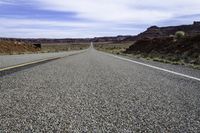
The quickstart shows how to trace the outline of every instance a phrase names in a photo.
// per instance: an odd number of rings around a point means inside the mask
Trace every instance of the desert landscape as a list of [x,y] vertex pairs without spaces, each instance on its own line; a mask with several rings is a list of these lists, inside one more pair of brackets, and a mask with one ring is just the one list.
[[149,28],[144,32],[139,34],[139,35],[131,37],[131,40],[129,37],[129,41],[127,38],[121,41],[117,42],[111,42],[107,44],[96,44],[97,49],[101,50],[115,54],[119,54],[131,57],[138,58],[142,58],[155,61],[173,64],[178,65],[183,65],[199,69],[200,67],[200,22],[195,22],[191,25],[172,26],[168,27],[161,27],[153,26]]
[[199,69],[200,69],[200,22],[195,22],[191,25],[172,26],[166,27],[162,27],[152,26],[142,33],[141,33],[136,36],[128,36],[106,37],[101,37],[81,39],[30,39],[4,38],[0,38],[0,54],[13,54],[34,53],[41,52],[45,53],[52,52],[68,51],[75,50],[81,50],[89,48],[91,42],[93,42],[96,49],[99,50],[115,54],[119,54],[131,57],[140,58],[144,58],[150,60],[180,65],[184,65]]
[[200,133],[200,0],[55,0],[0,0],[0,122],[0,133]]

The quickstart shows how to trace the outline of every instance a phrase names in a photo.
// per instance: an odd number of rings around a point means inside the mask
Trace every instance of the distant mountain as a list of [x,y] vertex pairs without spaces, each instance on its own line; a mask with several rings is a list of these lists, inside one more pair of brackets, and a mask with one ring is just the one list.
[[170,35],[174,35],[177,31],[183,31],[189,36],[194,36],[200,34],[200,22],[195,22],[191,25],[172,26],[166,27],[161,27],[153,26],[149,28],[145,31],[141,33],[136,36],[126,35],[128,36],[122,36],[108,37],[104,37],[86,38],[82,38],[84,39],[79,38],[71,39],[73,38],[57,39],[28,39],[10,38],[0,38],[0,40],[13,41],[29,43],[33,44],[49,43],[84,43],[93,41],[94,42],[121,42],[130,41],[134,41],[145,38],[152,38],[169,37]]
[[35,44],[36,42],[36,44],[39,43],[39,44],[44,43],[73,43],[86,42],[90,42],[91,39],[87,38],[83,39],[77,39],[79,38],[75,39],[68,38],[64,39],[25,39],[21,38],[23,39],[19,38],[0,38],[0,40],[9,41],[11,41],[22,42]]
[[28,39],[12,38],[0,38],[0,40],[7,41],[11,41],[22,42],[35,44],[39,43],[37,44],[46,43],[79,43],[96,42],[114,42],[129,41],[133,41],[135,38],[135,36],[118,36],[114,37],[102,37],[88,38],[78,39],[80,38],[71,39],[73,38],[59,39]]
[[165,37],[169,37],[171,35],[176,35],[174,34],[178,31],[183,31],[185,32],[187,36],[194,36],[200,34],[200,22],[195,22],[191,25],[183,25],[177,26],[161,27],[153,26],[149,28],[144,32],[138,35],[137,38],[137,39],[148,38],[154,38]]

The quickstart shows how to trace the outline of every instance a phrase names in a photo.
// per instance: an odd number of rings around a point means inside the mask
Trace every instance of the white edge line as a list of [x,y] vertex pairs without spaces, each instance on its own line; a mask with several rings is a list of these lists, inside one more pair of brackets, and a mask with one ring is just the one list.
[[166,72],[180,76],[195,80],[200,81],[200,78],[195,77],[184,74],[169,70],[162,68],[147,64],[136,61],[129,59],[125,58],[110,54],[103,52],[105,54],[119,59],[130,62],[141,65],[155,69]]
[[30,62],[26,63],[18,64],[13,66],[5,67],[7,68],[2,68],[1,67],[0,72],[12,69],[25,66],[34,64],[43,62],[55,59],[63,58],[61,57],[56,57],[54,58],[44,59]]
[[0,68],[0,72],[10,70],[11,69],[15,69],[16,68],[25,66],[34,64],[43,62],[56,59],[63,58],[67,56],[69,56],[75,54],[79,54],[83,52],[85,52],[85,50],[75,53],[72,53],[68,55],[55,57],[45,58],[47,59],[41,59],[34,61],[24,63],[20,64],[12,65],[14,66],[9,66],[4,68]]

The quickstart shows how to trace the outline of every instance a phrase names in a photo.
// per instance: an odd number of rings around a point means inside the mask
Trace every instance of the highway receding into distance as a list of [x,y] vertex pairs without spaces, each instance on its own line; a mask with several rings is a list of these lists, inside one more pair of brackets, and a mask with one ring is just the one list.
[[92,45],[89,49],[80,51],[56,53],[52,54],[24,55],[5,56],[1,56],[0,63],[0,131],[7,132],[128,132],[196,132],[200,132],[200,71],[182,66],[176,66],[168,64],[159,63],[136,60],[128,59],[95,50]]

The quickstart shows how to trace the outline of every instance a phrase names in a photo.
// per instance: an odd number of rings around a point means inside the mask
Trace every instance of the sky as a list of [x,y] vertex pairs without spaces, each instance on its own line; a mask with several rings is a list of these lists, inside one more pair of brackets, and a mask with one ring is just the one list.
[[82,38],[106,36],[127,35],[136,35],[152,25],[163,26],[190,24],[194,21],[200,21],[200,0],[0,0],[0,37],[34,38]]

